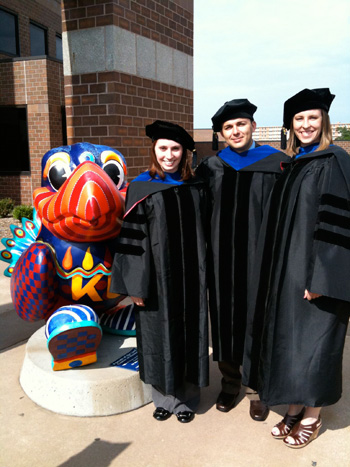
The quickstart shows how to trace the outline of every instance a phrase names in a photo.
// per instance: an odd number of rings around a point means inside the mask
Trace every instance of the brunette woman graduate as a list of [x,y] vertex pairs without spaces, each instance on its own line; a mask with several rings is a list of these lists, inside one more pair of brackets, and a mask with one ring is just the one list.
[[129,186],[126,199],[126,212],[113,268],[111,291],[131,296],[136,306],[137,345],[141,379],[152,386],[152,396],[156,408],[152,416],[159,421],[166,420],[173,412],[180,422],[186,423],[192,421],[199,403],[200,388],[208,384],[208,320],[206,292],[206,193],[203,183],[194,177],[191,167],[194,140],[181,126],[162,121],[156,121],[146,127],[146,135],[152,139],[152,152],[150,169],[133,180]]
[[320,413],[322,407],[334,404],[340,399],[342,391],[342,357],[350,309],[350,155],[333,143],[328,111],[334,97],[327,88],[319,89],[305,89],[286,101],[284,107],[284,128],[291,130],[286,151],[291,157],[291,162],[284,165],[283,173],[274,186],[265,214],[258,247],[257,274],[251,285],[251,306],[246,341],[243,375],[244,382],[258,388],[261,399],[269,405],[289,404],[288,410],[283,420],[272,429],[272,436],[277,439],[283,439],[286,446],[293,448],[301,448],[317,437],[322,424]]

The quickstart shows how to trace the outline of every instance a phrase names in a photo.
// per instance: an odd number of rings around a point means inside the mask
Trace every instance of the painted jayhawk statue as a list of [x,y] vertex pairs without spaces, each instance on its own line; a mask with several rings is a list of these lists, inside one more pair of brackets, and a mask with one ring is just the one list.
[[42,159],[42,186],[33,192],[34,220],[22,219],[22,228],[11,225],[13,238],[1,240],[7,249],[1,251],[1,259],[10,263],[4,274],[11,277],[11,296],[17,314],[26,321],[46,320],[45,331],[49,350],[53,358],[53,370],[60,370],[89,364],[96,361],[96,350],[102,337],[102,329],[116,334],[135,335],[135,328],[132,305],[123,306],[119,303],[126,297],[108,292],[114,252],[114,242],[120,231],[124,208],[124,201],[127,184],[125,160],[121,153],[109,147],[84,143],[56,148],[47,152]]

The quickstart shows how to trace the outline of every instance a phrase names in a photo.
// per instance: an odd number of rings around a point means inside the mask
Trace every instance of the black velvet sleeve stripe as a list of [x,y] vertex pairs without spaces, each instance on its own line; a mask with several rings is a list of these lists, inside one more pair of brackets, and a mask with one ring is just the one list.
[[128,222],[138,224],[142,224],[146,223],[146,216],[142,214],[137,214],[136,210],[134,208],[125,218],[125,220]]
[[117,243],[115,249],[117,253],[125,254],[126,255],[141,256],[145,251],[142,246],[131,245],[127,244]]
[[330,225],[340,227],[346,229],[350,229],[350,218],[340,215],[332,213],[328,211],[321,211],[319,214],[319,220]]
[[314,235],[316,240],[319,240],[330,244],[337,245],[350,250],[350,237],[345,236],[340,234],[328,231],[323,229],[319,229]]
[[121,238],[125,238],[139,240],[143,240],[146,236],[146,235],[143,231],[130,228],[123,227],[123,229],[122,229],[119,237]]
[[329,194],[325,194],[323,195],[322,195],[320,204],[323,205],[328,205],[337,208],[345,210],[350,211],[350,200],[344,198]]

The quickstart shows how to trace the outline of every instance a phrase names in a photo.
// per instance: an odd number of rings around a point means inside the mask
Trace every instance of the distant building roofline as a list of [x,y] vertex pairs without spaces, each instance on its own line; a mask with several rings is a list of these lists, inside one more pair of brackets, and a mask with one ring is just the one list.
[[[279,141],[281,132],[281,126],[272,126],[268,127],[257,127],[253,134],[254,140],[259,141]],[[212,129],[193,129],[194,137],[195,142],[207,142],[212,140],[213,133]],[[337,130],[338,127],[345,127],[350,129],[350,123],[343,123],[340,122],[331,124],[332,129],[332,133],[333,139],[341,135]],[[218,133],[219,141],[224,141],[224,140],[220,133]]]

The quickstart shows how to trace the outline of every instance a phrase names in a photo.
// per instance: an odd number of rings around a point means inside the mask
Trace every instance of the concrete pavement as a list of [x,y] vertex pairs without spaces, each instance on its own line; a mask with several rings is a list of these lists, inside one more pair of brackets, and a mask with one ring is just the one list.
[[187,425],[180,424],[174,416],[164,422],[157,422],[152,418],[153,406],[149,404],[131,412],[105,417],[77,417],[61,415],[39,407],[25,394],[19,383],[19,376],[24,359],[26,340],[42,323],[32,325],[19,319],[13,310],[9,290],[10,280],[2,275],[5,263],[0,262],[0,337],[3,349],[0,354],[1,393],[0,438],[1,442],[0,467],[135,467],[210,467],[242,466],[291,467],[350,467],[350,336],[347,340],[344,355],[343,376],[343,398],[335,405],[322,410],[323,425],[318,438],[302,450],[293,450],[285,447],[281,441],[274,440],[270,434],[271,427],[281,419],[287,407],[273,407],[266,422],[254,422],[249,416],[249,402],[242,394],[237,406],[227,414],[215,410],[215,402],[220,386],[220,377],[215,363],[211,364],[211,385],[203,390],[199,411],[194,421]]

